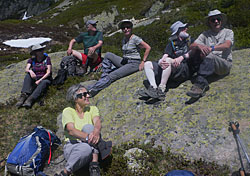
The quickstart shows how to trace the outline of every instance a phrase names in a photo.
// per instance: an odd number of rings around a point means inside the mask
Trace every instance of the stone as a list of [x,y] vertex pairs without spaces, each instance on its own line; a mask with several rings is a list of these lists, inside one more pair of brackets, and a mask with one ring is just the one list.
[[141,149],[137,148],[132,148],[128,150],[127,150],[124,155],[124,157],[127,157],[128,161],[127,160],[128,167],[130,170],[138,173],[141,170],[145,169],[145,159],[149,157],[146,152]]
[[[237,120],[240,124],[240,136],[248,149],[250,146],[250,140],[249,135],[250,131],[249,112],[250,103],[249,84],[250,80],[248,58],[250,54],[250,49],[233,51],[233,67],[229,75],[210,84],[210,90],[206,92],[206,95],[190,105],[184,103],[190,99],[185,95],[191,86],[191,82],[187,81],[177,88],[171,89],[166,93],[166,100],[156,104],[147,104],[144,100],[140,100],[137,91],[143,88],[143,81],[145,78],[144,72],[138,72],[122,79],[118,80],[102,91],[91,100],[92,104],[97,106],[100,112],[102,119],[102,136],[104,140],[112,140],[113,144],[116,145],[135,140],[142,142],[155,139],[155,147],[160,146],[165,150],[169,147],[173,153],[180,154],[191,160],[200,158],[210,162],[215,162],[221,165],[228,165],[232,171],[238,169],[240,165],[236,144],[232,132],[228,132],[228,122]],[[20,94],[24,76],[24,70],[27,60],[13,65],[8,68],[0,71],[0,102],[5,104],[11,101]],[[63,52],[51,53],[54,75],[56,75],[62,57],[66,55],[66,51]],[[10,82],[9,80],[15,80]]]
[[160,1],[156,1],[145,15],[147,18],[151,17],[155,15],[162,9],[163,9],[164,5],[165,4]]

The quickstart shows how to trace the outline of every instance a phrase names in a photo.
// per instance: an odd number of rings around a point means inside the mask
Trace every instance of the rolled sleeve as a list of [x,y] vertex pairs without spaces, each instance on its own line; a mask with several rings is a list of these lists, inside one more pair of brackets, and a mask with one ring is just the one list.
[[62,117],[62,121],[63,129],[65,129],[65,126],[69,123],[74,123],[73,116],[70,108],[66,108],[63,110]]
[[135,36],[134,39],[135,44],[138,45],[141,43],[142,43],[143,40],[141,40],[143,39],[137,36]]
[[227,40],[231,41],[232,46],[234,43],[234,32],[232,30],[228,30],[227,34],[226,32],[225,40]]
[[200,34],[196,40],[193,42],[195,43],[203,45],[205,44],[205,36],[202,32],[202,34]]
[[91,106],[91,112],[90,110],[91,114],[91,118],[93,122],[94,117],[100,116],[98,108],[95,106]]

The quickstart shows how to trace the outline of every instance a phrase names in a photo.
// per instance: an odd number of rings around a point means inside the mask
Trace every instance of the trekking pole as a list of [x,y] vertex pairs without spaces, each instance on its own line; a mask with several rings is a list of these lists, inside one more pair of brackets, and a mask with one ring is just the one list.
[[230,125],[229,129],[230,133],[232,130],[237,146],[237,148],[238,152],[241,165],[240,171],[240,175],[243,176],[245,176],[245,171],[241,155],[240,151],[240,147],[241,147],[246,158],[248,162],[249,165],[250,163],[250,161],[248,155],[246,151],[246,148],[240,138],[239,133],[240,132],[239,127],[239,123],[237,122],[229,122],[229,127]]

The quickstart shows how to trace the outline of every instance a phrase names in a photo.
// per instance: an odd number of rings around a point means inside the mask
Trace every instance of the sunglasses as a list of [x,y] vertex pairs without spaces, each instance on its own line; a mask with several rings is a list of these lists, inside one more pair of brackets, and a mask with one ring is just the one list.
[[126,28],[129,29],[133,27],[131,26],[124,26],[120,28],[123,30]]
[[84,96],[86,98],[89,93],[90,92],[82,92],[84,93],[80,93],[76,95],[77,98],[82,99]]
[[213,17],[215,18],[211,18],[210,21],[213,23],[215,23],[217,19],[218,23],[219,22],[221,21],[221,17]]

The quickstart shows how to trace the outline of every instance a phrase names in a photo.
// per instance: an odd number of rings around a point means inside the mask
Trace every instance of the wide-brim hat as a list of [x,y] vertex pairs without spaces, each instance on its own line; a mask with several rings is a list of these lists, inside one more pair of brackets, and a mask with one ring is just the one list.
[[227,19],[227,18],[225,14],[220,11],[216,9],[215,10],[209,11],[208,16],[205,17],[205,22],[207,26],[211,26],[209,24],[209,19],[210,17],[220,15],[222,17],[222,21],[221,22],[223,23],[221,23],[223,27],[226,23]]
[[95,20],[89,20],[86,22],[86,26],[90,25],[88,24],[95,25],[99,22]]
[[188,23],[185,23],[185,24],[180,21],[176,21],[175,23],[171,25],[170,29],[172,33],[171,36],[175,35],[179,30],[181,28],[186,28],[188,25]]
[[43,46],[39,44],[36,44],[32,46],[31,49],[30,55],[33,55],[34,51],[38,50],[43,49],[47,46],[45,45]]
[[122,20],[121,22],[119,22],[118,26],[120,30],[122,28],[125,23],[126,25],[126,23],[131,25],[132,28],[133,26],[133,24],[131,20],[126,19]]

